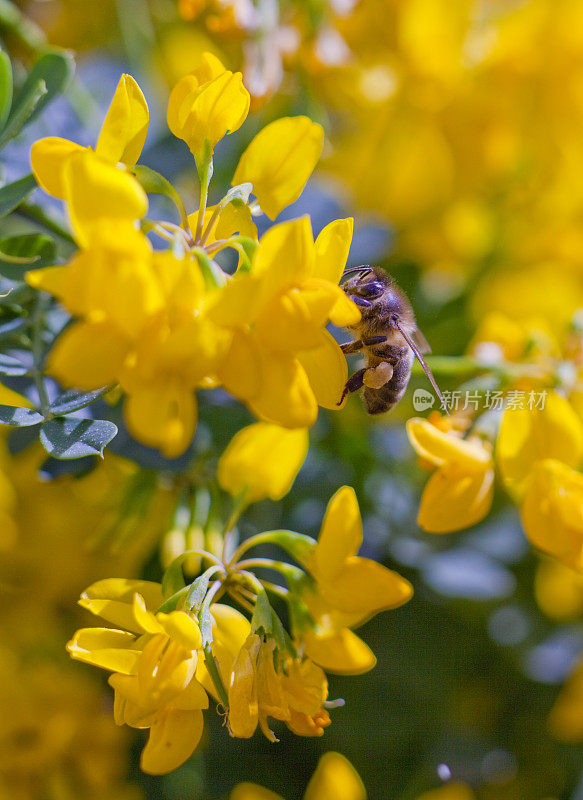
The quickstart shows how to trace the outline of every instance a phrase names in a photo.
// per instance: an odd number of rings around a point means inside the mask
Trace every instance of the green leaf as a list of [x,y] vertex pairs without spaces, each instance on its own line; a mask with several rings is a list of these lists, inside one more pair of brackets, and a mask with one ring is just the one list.
[[262,631],[267,635],[271,634],[273,628],[272,609],[266,591],[262,590],[257,595],[255,606],[251,620],[251,631],[254,632]]
[[[4,148],[8,142],[18,134],[21,129],[30,118],[33,112],[42,99],[47,93],[47,89],[44,80],[38,79],[33,83],[29,83],[27,78],[25,84],[17,95],[11,110],[10,115],[0,135],[0,149]],[[26,92],[22,91],[26,88]]]
[[56,50],[47,52],[36,61],[15,99],[14,106],[16,107],[19,102],[20,96],[26,97],[27,90],[41,82],[45,84],[46,90],[30,115],[26,118],[26,125],[37,118],[47,105],[66,90],[75,72],[75,63],[71,52]]
[[37,188],[37,185],[33,175],[29,174],[23,178],[4,186],[0,188],[0,218],[6,216],[11,212]]
[[11,62],[7,53],[0,50],[0,130],[2,130],[8,118],[12,104],[13,92],[13,78]]
[[8,355],[0,354],[0,374],[14,376],[25,375],[28,371],[27,367],[22,364],[19,360]]
[[187,220],[187,216],[183,202],[180,196],[173,186],[164,176],[144,165],[136,165],[131,170],[146,193],[159,194],[166,196],[172,200],[176,206],[180,214],[183,223]]
[[53,415],[58,416],[65,415],[81,409],[91,404],[106,394],[112,388],[108,386],[88,393],[79,393],[73,390],[68,391],[56,398],[50,406],[49,410]]
[[41,268],[55,263],[56,257],[56,246],[54,241],[51,237],[41,234],[26,234],[0,239],[0,275],[15,281],[23,281],[25,272],[31,269]]
[[104,420],[92,420],[68,417],[49,420],[43,424],[40,434],[40,441],[50,455],[59,459],[69,459],[78,458],[89,455],[102,455],[105,447],[114,437],[117,433],[117,428],[114,423]]
[[14,425],[21,427],[31,426],[43,422],[44,418],[42,414],[32,409],[21,407],[16,407],[4,405],[0,405],[0,424]]
[[[275,530],[266,532],[261,534],[261,541],[272,543],[280,547],[292,556],[299,563],[305,564],[316,546],[316,542],[312,537],[292,531],[286,530]],[[286,566],[288,567],[290,576],[298,569],[291,564]]]
[[11,110],[5,125],[0,135],[0,148],[4,147],[25,125],[31,122],[59,95],[64,92],[74,73],[75,65],[72,55],[65,51],[56,50],[51,52],[47,52],[37,60],[15,97]]
[[272,608],[271,615],[272,635],[276,642],[277,648],[279,651],[284,652],[288,647],[288,641],[286,638],[286,633],[282,623],[275,611]]
[[198,613],[202,605],[205,596],[207,592],[211,577],[218,572],[222,570],[222,565],[214,565],[209,568],[192,583],[189,588],[186,596],[185,607],[189,610],[194,610]]

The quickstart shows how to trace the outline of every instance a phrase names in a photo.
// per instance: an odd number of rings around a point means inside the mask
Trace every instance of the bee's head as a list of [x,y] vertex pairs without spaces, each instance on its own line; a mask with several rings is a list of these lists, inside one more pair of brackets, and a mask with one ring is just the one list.
[[393,320],[408,325],[414,325],[414,316],[408,299],[395,283],[391,276],[379,267],[363,266],[348,270],[344,274],[348,277],[342,285],[343,290],[360,308],[363,319],[370,319],[378,317],[379,321],[388,326],[397,328],[399,325],[393,324]]
[[368,300],[374,300],[382,295],[392,282],[390,276],[378,267],[371,267],[367,265],[348,270],[343,275],[350,276],[342,285],[343,290],[349,295],[351,295]]

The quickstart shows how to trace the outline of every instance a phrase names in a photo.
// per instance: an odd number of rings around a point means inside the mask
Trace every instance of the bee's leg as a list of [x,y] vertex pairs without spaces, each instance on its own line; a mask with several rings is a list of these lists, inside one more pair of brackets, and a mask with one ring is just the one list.
[[368,308],[372,307],[372,302],[356,295],[351,295],[349,294],[347,295],[355,304],[364,308]]
[[386,336],[379,335],[379,336],[364,337],[362,339],[339,345],[344,354],[352,354],[358,352],[365,346],[370,346],[386,342]]
[[340,400],[337,404],[339,406],[341,405],[345,397],[349,394],[359,390],[363,385],[363,378],[367,368],[360,369],[350,376],[346,383]]

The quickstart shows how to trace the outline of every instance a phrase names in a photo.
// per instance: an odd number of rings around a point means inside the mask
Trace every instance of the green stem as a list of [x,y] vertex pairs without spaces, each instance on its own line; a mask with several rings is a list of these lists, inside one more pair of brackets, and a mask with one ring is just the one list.
[[[205,657],[205,664],[225,710],[228,710],[229,706],[228,694],[226,690],[216,661],[212,651],[212,641],[208,640],[203,643],[203,649]],[[213,600],[217,594],[222,588],[222,581],[216,581],[210,589],[207,594],[202,605],[199,617],[201,621],[210,615],[210,607]]]
[[208,140],[206,139],[201,156],[200,163],[196,160],[196,164],[200,182],[200,196],[197,223],[194,239],[195,244],[200,244],[202,237],[202,232],[208,199],[208,189],[213,172],[212,149]]
[[228,553],[233,537],[234,528],[247,505],[245,499],[248,491],[245,488],[234,500],[233,508],[229,517],[222,531],[223,543],[222,559],[225,564],[228,558]]
[[[485,365],[479,362],[474,357],[463,355],[461,356],[428,356],[426,359],[428,365],[434,374],[446,376],[453,376],[485,370]],[[415,375],[423,375],[424,373],[420,364],[416,361],[411,371]]]
[[200,241],[201,246],[205,246],[206,242],[215,223],[218,218],[222,208],[220,202],[216,207],[212,214]]
[[57,235],[64,240],[76,246],[76,243],[70,232],[63,227],[61,223],[51,217],[40,207],[32,203],[23,202],[18,206],[17,213],[37,223],[45,229]]
[[[244,560],[237,563],[237,569],[238,573],[247,576],[251,574],[246,571],[250,568],[265,568],[280,572],[283,576],[292,575],[296,578],[301,578],[305,573],[301,569],[290,564],[289,563],[266,558],[254,558]],[[262,583],[260,580],[254,577],[256,582]]]

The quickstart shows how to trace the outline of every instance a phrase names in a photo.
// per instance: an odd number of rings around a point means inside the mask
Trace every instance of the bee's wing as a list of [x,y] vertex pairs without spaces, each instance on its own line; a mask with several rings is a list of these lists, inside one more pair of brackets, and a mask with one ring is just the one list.
[[413,339],[418,348],[419,352],[422,354],[428,354],[432,353],[431,348],[424,335],[421,331],[417,328],[413,334]]

